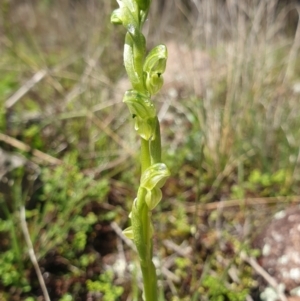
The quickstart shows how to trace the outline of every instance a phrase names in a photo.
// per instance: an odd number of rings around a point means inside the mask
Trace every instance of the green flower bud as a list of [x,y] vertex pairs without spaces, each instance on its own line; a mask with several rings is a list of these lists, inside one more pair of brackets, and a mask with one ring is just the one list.
[[143,69],[145,76],[145,84],[147,89],[151,95],[152,95],[158,92],[161,88],[163,84],[163,80],[162,75],[164,72],[166,68],[167,55],[167,49],[165,45],[158,45],[151,50],[147,56],[144,64]]
[[138,117],[135,117],[135,129],[140,136],[147,141],[155,139],[155,126],[156,126],[154,118],[142,119]]
[[159,74],[155,73],[151,75],[152,74],[147,73],[146,78],[146,82],[145,80],[146,87],[150,94],[153,95],[155,94],[160,90],[163,85],[163,77]]
[[154,139],[155,135],[155,128],[156,124],[155,121],[156,111],[155,107],[150,98],[145,95],[140,93],[135,90],[128,90],[125,94],[123,101],[128,107],[132,116],[135,120],[135,129],[142,138],[146,140]]
[[169,170],[168,169],[164,163],[158,163],[152,165],[147,169],[145,171],[142,175],[141,180],[141,187],[147,190],[146,196],[145,197],[145,201],[149,209],[149,210],[153,210],[161,200],[162,198],[162,193],[160,188],[163,186],[167,178],[170,174]]
[[119,9],[114,10],[111,16],[111,22],[114,24],[123,24],[124,27],[132,34],[134,34],[134,31],[139,28],[140,21],[139,18],[139,9],[136,2],[133,0],[117,0],[117,1],[119,5]]
[[156,187],[157,188],[161,188],[164,184],[165,183],[167,178],[170,176],[170,172],[167,167],[164,163],[157,163],[152,165],[148,168],[145,171],[142,175],[141,180],[141,187],[142,187],[148,190],[152,190]]
[[117,9],[113,11],[111,15],[111,20],[110,18],[111,23],[115,24],[116,25],[121,25],[123,24],[122,20],[122,16],[121,11],[120,9]]
[[166,67],[166,63],[168,55],[166,46],[162,44],[155,47],[150,51],[145,60],[144,66],[143,68],[145,72],[157,72],[161,74],[165,72]]
[[133,117],[138,117],[142,119],[146,119],[155,117],[156,115],[156,110],[154,105],[149,97],[136,91],[137,90],[130,90],[126,91],[122,102],[126,103]]
[[132,226],[131,226],[127,228],[122,231],[125,236],[130,239],[134,239],[133,231]]
[[162,197],[162,193],[160,188],[156,188],[156,187],[151,190],[148,190],[146,195],[145,200],[149,209],[149,210],[153,210],[158,204],[161,201]]

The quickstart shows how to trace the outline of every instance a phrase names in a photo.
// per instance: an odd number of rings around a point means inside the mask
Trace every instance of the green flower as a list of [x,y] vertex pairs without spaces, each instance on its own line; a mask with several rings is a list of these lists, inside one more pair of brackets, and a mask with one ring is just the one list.
[[156,110],[154,105],[150,98],[147,96],[134,90],[130,90],[126,91],[122,102],[126,103],[133,117],[138,117],[142,119],[146,119],[155,117],[156,115]]
[[139,9],[138,5],[137,5],[136,1],[130,0],[117,0],[119,7],[118,9],[114,10],[111,16],[111,22],[114,24],[120,25],[122,24],[132,35],[136,29],[140,28]]
[[166,180],[169,176],[170,172],[164,163],[158,163],[152,165],[147,169],[146,169],[141,178],[141,182],[140,186],[145,189],[147,190],[145,200],[149,209],[149,210],[153,210],[155,208],[162,198],[162,193],[160,188],[165,184]]
[[136,117],[135,120],[135,129],[137,132],[141,137],[142,138],[148,141],[150,140],[154,140],[155,138],[155,131],[156,123],[154,118],[150,118],[145,120],[141,119],[138,117]]
[[135,120],[135,129],[142,138],[146,140],[154,139],[155,135],[155,129],[156,123],[155,125],[156,110],[154,105],[149,97],[134,90],[128,90],[125,94],[123,102],[126,103],[132,116]]
[[156,94],[161,88],[163,84],[163,79],[162,74],[165,72],[168,53],[167,55],[167,49],[165,45],[159,45],[155,47],[149,52],[149,53],[146,58],[143,67],[143,71],[145,75],[145,84],[147,89],[151,95]]
[[122,231],[125,236],[130,239],[134,239],[133,230],[132,226],[131,226],[127,228]]

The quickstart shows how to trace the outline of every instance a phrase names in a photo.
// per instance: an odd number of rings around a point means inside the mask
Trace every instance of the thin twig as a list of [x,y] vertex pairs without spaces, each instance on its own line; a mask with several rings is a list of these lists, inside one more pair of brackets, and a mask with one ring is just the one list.
[[104,49],[104,47],[103,46],[99,46],[95,51],[92,57],[89,58],[87,62],[86,67],[77,85],[66,95],[65,100],[65,104],[69,103],[70,102],[85,91],[88,80],[92,72],[96,66],[102,53]]
[[294,8],[297,10],[298,16],[298,23],[297,27],[293,44],[291,48],[288,60],[288,62],[285,77],[284,79],[285,81],[289,79],[293,76],[295,69],[297,56],[300,48],[300,6],[299,4]]
[[55,165],[60,165],[64,163],[60,160],[45,153],[35,149],[33,149],[28,145],[10,136],[0,133],[0,141],[2,141],[22,151],[29,152],[31,152],[33,156],[37,158],[39,160],[37,161],[42,161]]
[[[199,208],[198,212],[216,210],[220,205],[221,202],[223,208],[227,208],[243,206],[252,206],[269,204],[280,203],[300,203],[300,196],[294,196],[286,197],[288,196],[283,196],[281,197],[257,198],[236,199],[232,200],[221,201],[205,204],[198,206]],[[196,206],[196,205],[192,204],[194,205],[188,205],[186,209],[187,213],[191,213],[195,212]]]
[[39,71],[35,73],[33,77],[30,79],[22,86],[11,96],[6,100],[5,104],[5,108],[8,109],[9,109],[14,105],[31,89],[46,76],[47,72],[47,70],[39,70]]
[[191,259],[192,258],[191,254],[192,252],[192,248],[189,246],[182,247],[184,246],[180,245],[182,246],[179,246],[172,241],[167,239],[163,240],[163,242],[165,247],[170,249],[177,253],[178,255],[182,257]]
[[28,250],[28,254],[36,272],[38,279],[40,285],[44,296],[45,301],[51,301],[48,292],[44,279],[41,272],[33,246],[28,229],[27,223],[26,220],[25,207],[21,205],[20,210],[20,218],[21,226],[22,230]]
[[208,193],[204,196],[204,199],[209,199],[213,196],[217,189],[220,185],[224,179],[226,177],[231,174],[236,167],[240,162],[244,162],[247,158],[248,159],[255,154],[255,150],[251,149],[250,150],[236,158],[231,161],[230,159],[228,163],[227,163],[223,171],[218,175],[213,183],[211,188]]
[[114,160],[104,163],[98,167],[97,167],[93,169],[89,169],[84,171],[84,174],[89,175],[93,175],[94,177],[100,174],[104,171],[112,169],[120,165],[125,162],[128,162],[128,160],[130,157],[130,155],[128,154],[124,154],[124,155],[119,157]]
[[88,115],[89,117],[95,125],[99,128],[106,134],[109,136],[119,145],[130,155],[133,156],[135,155],[135,151],[117,134],[103,123],[100,119],[91,112]]
[[175,283],[180,283],[181,279],[181,278],[174,273],[172,272],[168,269],[163,266],[162,265],[161,270],[162,274],[166,277],[166,279],[171,281]]
[[246,253],[242,252],[241,253],[240,255],[241,259],[242,259],[251,265],[253,269],[267,281],[272,287],[276,292],[281,301],[288,301],[288,300],[285,295],[281,292],[278,290],[279,285],[276,280],[265,271],[266,270],[262,268],[253,257],[249,257]]

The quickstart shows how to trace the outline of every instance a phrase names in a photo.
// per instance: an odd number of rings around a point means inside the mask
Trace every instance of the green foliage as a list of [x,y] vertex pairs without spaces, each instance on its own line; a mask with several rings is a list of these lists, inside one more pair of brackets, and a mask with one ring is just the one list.
[[[98,219],[95,214],[91,212],[84,216],[81,215],[82,209],[86,204],[92,200],[96,200],[102,203],[108,191],[108,183],[106,179],[97,181],[83,175],[75,165],[69,170],[64,167],[60,166],[53,170],[44,169],[41,176],[44,184],[40,198],[42,201],[41,206],[42,214],[38,213],[30,220],[35,226],[32,230],[32,239],[34,243],[40,244],[40,256],[42,256],[54,247],[59,246],[62,253],[66,252],[72,258],[76,257],[76,252],[83,250],[86,244],[87,234],[91,229],[91,226],[96,223]],[[75,233],[71,248],[67,243],[67,238],[71,230]],[[48,231],[43,231],[44,228]],[[43,233],[42,237],[39,235]]]
[[289,171],[285,169],[280,169],[273,173],[267,172],[263,173],[258,169],[254,169],[249,175],[247,180],[238,184],[233,185],[231,188],[231,194],[233,198],[241,198],[245,197],[249,193],[258,193],[262,196],[278,196],[287,195],[290,189],[290,180],[291,176]]
[[6,98],[17,86],[18,85],[17,78],[16,79],[17,75],[15,72],[7,72],[2,74],[0,78],[0,98],[1,100]]
[[89,265],[93,263],[94,263],[97,258],[96,254],[92,253],[88,254],[85,254],[81,255],[79,259],[79,263],[80,267],[86,268]]
[[4,101],[17,86],[16,73],[14,72],[5,72],[7,73],[2,73],[0,76],[0,130],[4,130],[6,125],[5,120],[5,112]]
[[38,149],[42,149],[44,145],[43,141],[40,135],[40,133],[41,129],[39,125],[32,125],[23,131],[24,139],[26,142],[34,148]]
[[225,285],[222,281],[222,280],[218,278],[213,276],[207,275],[204,279],[202,284],[203,286],[207,291],[207,293],[209,300],[214,301],[243,301],[245,300],[248,293],[248,289],[244,289],[240,290],[235,289],[233,284],[230,288],[230,285]]
[[117,299],[121,296],[124,290],[121,286],[117,286],[113,285],[113,280],[114,276],[112,271],[107,271],[105,272],[99,276],[99,280],[93,281],[88,279],[86,283],[88,291],[94,293],[101,293],[103,296],[103,301],[116,301],[120,299]]
[[172,227],[172,229],[170,233],[176,237],[184,236],[191,233],[191,226],[189,222],[188,216],[185,209],[184,204],[180,203],[177,206],[176,211],[173,212],[172,217],[170,220]]
[[179,257],[175,259],[175,266],[176,264],[175,274],[182,279],[186,279],[184,278],[188,277],[188,272],[187,270],[191,264],[191,260],[187,258],[185,258]]
[[30,290],[30,286],[26,278],[25,271],[28,263],[27,256],[23,254],[24,246],[23,236],[19,228],[20,223],[18,210],[23,198],[21,191],[21,182],[23,174],[23,168],[16,168],[11,174],[14,180],[15,185],[11,189],[10,197],[4,198],[0,193],[0,200],[1,208],[0,212],[1,216],[0,221],[0,225],[1,245],[2,251],[0,254],[0,282],[5,286],[10,286],[19,289],[23,292],[26,292]]
[[61,298],[60,297],[59,301],[73,301],[74,300],[72,296],[70,294],[66,294]]
[[[92,230],[92,226],[98,221],[98,217],[92,212],[82,215],[82,210],[86,204],[92,200],[103,201],[108,191],[108,185],[107,180],[97,181],[83,175],[75,165],[69,169],[59,165],[56,169],[45,168],[41,170],[41,179],[45,184],[41,187],[41,191],[37,195],[37,203],[34,209],[27,210],[26,214],[28,227],[30,232],[31,238],[36,250],[36,254],[39,259],[46,255],[50,250],[55,250],[62,256],[73,261],[73,266],[85,267],[94,262],[96,256],[92,254],[77,258],[77,254],[83,251],[86,245],[87,237],[88,233]],[[26,277],[25,271],[28,267],[29,261],[21,231],[19,227],[18,214],[19,204],[22,204],[22,193],[20,192],[13,194],[13,200],[11,208],[4,206],[2,208],[6,214],[6,219],[0,219],[0,233],[6,236],[9,242],[6,247],[8,250],[0,254],[0,283],[6,287],[10,286],[21,289],[23,293],[30,291],[30,286]],[[22,178],[22,172],[15,172],[15,177],[19,174],[16,188],[21,187],[19,183]],[[72,240],[68,239],[73,232],[74,234]],[[73,269],[78,273],[79,269]]]
[[31,288],[26,277],[24,273],[24,269],[23,264],[25,263],[20,262],[20,261],[17,255],[14,251],[15,250],[11,249],[5,252],[1,252],[0,257],[0,281],[5,287],[11,286],[22,289],[23,292],[28,292]]

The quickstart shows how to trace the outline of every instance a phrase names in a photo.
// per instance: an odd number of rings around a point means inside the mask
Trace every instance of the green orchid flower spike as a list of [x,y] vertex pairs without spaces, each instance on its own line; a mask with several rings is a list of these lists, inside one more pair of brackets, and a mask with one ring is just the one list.
[[167,59],[167,49],[165,45],[159,45],[155,47],[147,54],[146,51],[146,40],[142,32],[143,25],[146,20],[149,10],[151,4],[151,0],[116,0],[120,7],[112,12],[111,19],[112,24],[122,25],[126,30],[124,50],[124,65],[133,89],[127,91],[124,96],[123,101],[127,106],[134,121],[134,128],[141,139],[141,176],[140,185],[129,216],[131,220],[131,226],[123,231],[124,235],[133,240],[136,246],[140,262],[143,278],[144,286],[143,299],[146,301],[158,301],[158,295],[156,269],[152,261],[153,246],[152,242],[153,230],[151,219],[152,210],[158,205],[162,198],[162,188],[170,174],[168,169],[161,159],[161,149],[160,126],[155,106],[150,97],[160,91],[163,84],[163,73],[165,72]]

